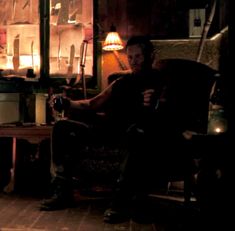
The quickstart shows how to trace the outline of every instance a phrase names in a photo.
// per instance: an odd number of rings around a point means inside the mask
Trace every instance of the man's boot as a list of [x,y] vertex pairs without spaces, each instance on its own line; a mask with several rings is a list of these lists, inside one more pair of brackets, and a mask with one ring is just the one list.
[[130,207],[132,198],[132,194],[128,187],[126,186],[124,180],[123,182],[122,177],[121,177],[118,179],[117,186],[114,197],[109,207],[105,210],[103,218],[103,222],[113,224],[118,223],[122,223],[128,221],[130,218],[131,213],[130,212]]
[[71,183],[66,179],[61,177],[55,177],[52,181],[52,196],[48,199],[43,200],[40,206],[40,210],[49,211],[64,209],[69,207],[73,207],[74,206],[74,202],[73,191]]

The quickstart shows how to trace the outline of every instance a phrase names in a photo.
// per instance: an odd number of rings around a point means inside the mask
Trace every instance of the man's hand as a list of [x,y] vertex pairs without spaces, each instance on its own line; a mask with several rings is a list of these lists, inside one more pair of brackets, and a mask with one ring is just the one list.
[[157,100],[156,99],[155,90],[153,89],[149,89],[145,90],[143,93],[142,91],[143,97],[143,105],[147,107],[154,106],[152,105],[156,106],[155,105],[153,105],[157,103],[153,101]]
[[59,112],[66,111],[70,108],[70,100],[67,98],[63,96],[56,96],[52,99],[54,111],[55,110]]
[[187,130],[185,130],[182,134],[185,139],[187,140],[191,140],[193,136],[194,135],[199,134],[193,131]]

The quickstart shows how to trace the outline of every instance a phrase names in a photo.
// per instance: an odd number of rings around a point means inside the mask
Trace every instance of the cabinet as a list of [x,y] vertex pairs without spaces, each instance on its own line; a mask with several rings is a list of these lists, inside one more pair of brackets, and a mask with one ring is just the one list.
[[10,77],[14,76],[21,77],[38,78],[53,77],[78,78],[81,71],[81,63],[85,69],[85,75],[90,78],[93,74],[93,0],[3,0],[0,3],[0,61],[1,77]]

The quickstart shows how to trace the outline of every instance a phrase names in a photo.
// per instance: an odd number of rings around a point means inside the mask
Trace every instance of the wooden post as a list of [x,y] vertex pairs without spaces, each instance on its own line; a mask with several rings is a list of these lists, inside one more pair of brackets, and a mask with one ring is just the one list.
[[202,53],[204,46],[207,36],[208,32],[214,17],[216,6],[216,4],[217,0],[214,0],[210,14],[207,21],[206,22],[204,27],[203,30],[201,38],[199,47],[197,57],[197,62],[201,62],[200,61],[202,54]]

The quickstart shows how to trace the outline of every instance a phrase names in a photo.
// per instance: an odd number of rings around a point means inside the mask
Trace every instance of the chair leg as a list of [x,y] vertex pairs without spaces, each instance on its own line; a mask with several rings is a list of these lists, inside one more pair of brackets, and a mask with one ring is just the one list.
[[191,200],[192,192],[192,176],[190,175],[186,175],[184,181],[184,200],[185,204],[189,204]]

